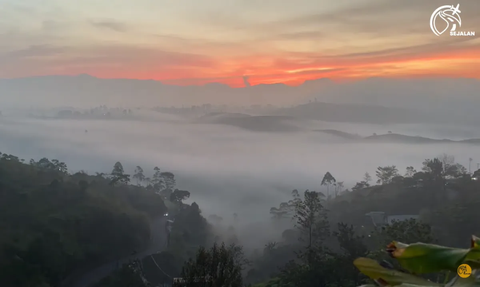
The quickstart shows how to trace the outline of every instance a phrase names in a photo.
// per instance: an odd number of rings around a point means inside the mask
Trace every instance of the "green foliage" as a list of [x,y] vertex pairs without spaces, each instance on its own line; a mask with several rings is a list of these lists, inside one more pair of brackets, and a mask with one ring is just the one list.
[[430,244],[422,243],[406,244],[394,241],[389,245],[387,250],[393,258],[397,259],[402,266],[404,268],[414,273],[419,274],[431,273],[441,271],[456,271],[459,265],[467,262],[471,263],[477,261],[476,265],[480,264],[480,246],[478,245],[480,239],[473,236],[472,241],[471,248],[467,249],[460,249]]
[[[477,269],[480,268],[480,238],[472,236],[470,249],[459,249],[424,243],[405,244],[395,241],[387,246],[387,251],[393,258],[397,259],[400,264],[408,273],[390,269],[382,266],[374,260],[366,258],[359,258],[354,261],[354,265],[364,274],[368,276],[372,279],[380,286],[427,286],[431,287],[438,286],[463,286],[467,287],[480,286],[480,281],[477,280]],[[466,263],[472,267],[472,273],[468,278],[464,279],[457,276],[448,283],[435,283],[413,275],[411,274],[423,274],[444,271],[456,272],[458,267]]]
[[190,192],[185,190],[182,190],[176,189],[171,193],[170,197],[170,201],[178,203],[180,203],[190,197]]
[[392,166],[378,167],[376,173],[377,179],[378,177],[377,183],[382,184],[382,185],[391,183],[393,178],[397,176],[398,176],[398,169],[394,165]]
[[140,263],[136,261],[133,261],[129,263],[124,265],[119,269],[115,271],[112,275],[101,280],[95,287],[119,287],[123,286],[130,287],[145,287],[145,283],[143,282],[142,277],[141,270],[136,266]]
[[227,247],[225,244],[218,245],[215,243],[209,250],[202,247],[199,248],[196,254],[195,259],[191,259],[185,263],[182,272],[182,276],[188,285],[198,281],[205,282],[204,286],[208,287],[213,286],[235,287],[239,287],[243,286],[242,271],[244,263],[242,250],[240,247],[233,245]]
[[[82,171],[71,175],[67,173],[66,165],[56,160],[41,159],[38,163],[33,160],[27,165],[14,156],[1,155],[0,164],[0,271],[0,280],[2,286],[11,287],[38,286],[47,284],[57,286],[73,273],[84,271],[108,261],[114,260],[146,246],[150,235],[149,220],[166,212],[166,208],[162,199],[157,195],[141,187],[124,184],[111,186],[110,180],[100,175],[91,176]],[[121,175],[119,165],[113,175]]]
[[202,215],[199,206],[195,202],[190,205],[182,205],[180,211],[176,216],[172,227],[172,231],[170,235],[170,241],[169,250],[179,259],[184,260],[192,256],[200,246],[206,246],[210,241],[212,233],[211,228],[206,219]]
[[304,199],[297,200],[295,204],[295,213],[294,218],[296,222],[296,227],[301,231],[302,235],[301,239],[306,243],[308,247],[312,247],[327,236],[328,236],[329,230],[328,222],[326,216],[326,211],[323,205],[323,194],[319,192],[306,190],[304,193]]

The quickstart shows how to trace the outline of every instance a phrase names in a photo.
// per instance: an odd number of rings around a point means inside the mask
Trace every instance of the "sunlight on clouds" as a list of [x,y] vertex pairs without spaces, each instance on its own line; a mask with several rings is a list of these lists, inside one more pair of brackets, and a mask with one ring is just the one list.
[[[153,78],[159,80],[170,80],[201,83],[216,78],[223,82],[242,84],[241,75],[259,75],[252,83],[269,83],[280,82],[297,83],[319,76],[338,78],[365,77],[376,75],[402,76],[410,73],[415,77],[421,73],[435,75],[440,73],[455,76],[479,76],[472,63],[477,63],[474,53],[480,51],[480,36],[470,41],[433,36],[428,26],[429,15],[441,0],[416,2],[412,0],[402,2],[373,0],[361,0],[354,3],[349,0],[338,0],[333,2],[308,0],[290,1],[264,0],[207,0],[203,1],[185,0],[180,1],[160,0],[118,0],[114,2],[103,0],[65,1],[61,0],[47,0],[40,2],[32,0],[0,0],[0,60],[6,63],[0,77],[16,77],[57,73],[73,74],[82,73],[103,77]],[[471,28],[480,23],[480,18],[475,18],[475,9],[479,4],[470,0],[461,0],[462,16]],[[454,54],[449,63],[441,61]],[[321,70],[331,66],[335,71]]]

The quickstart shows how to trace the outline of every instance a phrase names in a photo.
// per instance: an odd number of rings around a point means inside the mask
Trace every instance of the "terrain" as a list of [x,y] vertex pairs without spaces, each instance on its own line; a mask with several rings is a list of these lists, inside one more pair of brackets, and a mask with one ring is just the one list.
[[[293,87],[282,84],[266,84],[241,88],[231,88],[226,85],[215,83],[202,86],[175,86],[152,80],[110,79],[100,79],[85,74],[75,76],[52,76],[10,79],[0,79],[2,109],[35,107],[44,108],[55,102],[57,106],[70,107],[90,107],[99,104],[135,107],[151,107],[160,106],[165,107],[191,105],[199,106],[210,104],[239,106],[266,105],[284,109],[280,111],[281,115],[294,115],[325,120],[329,118],[344,121],[360,119],[364,122],[416,122],[429,123],[438,122],[467,125],[478,124],[480,120],[477,112],[480,107],[480,101],[474,96],[480,88],[480,82],[476,79],[461,78],[455,79],[400,79],[372,78],[344,83],[338,83],[328,79],[320,79],[308,81],[297,87]],[[305,105],[297,107],[290,107],[310,103],[314,105]],[[323,107],[314,109],[315,105]]]

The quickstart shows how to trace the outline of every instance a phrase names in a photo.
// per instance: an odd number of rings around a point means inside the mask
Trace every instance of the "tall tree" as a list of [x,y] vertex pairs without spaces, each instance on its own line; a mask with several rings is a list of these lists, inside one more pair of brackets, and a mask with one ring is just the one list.
[[407,168],[406,166],[406,171],[404,176],[407,177],[413,177],[413,175],[417,172],[415,168],[412,166],[408,166]]
[[61,173],[66,174],[68,171],[67,165],[63,162],[58,161],[60,160],[54,159],[50,162],[53,164],[53,168]]
[[114,185],[118,183],[124,184],[128,184],[130,181],[130,175],[124,173],[124,169],[122,164],[120,162],[116,162],[111,173],[111,178],[110,185]]
[[173,191],[176,185],[176,182],[174,174],[170,172],[163,172],[162,171],[161,176],[165,184],[165,189],[167,189]]
[[341,182],[337,182],[335,186],[335,196],[339,196],[337,195],[342,192],[344,188],[344,183],[343,181]]
[[151,180],[151,183],[155,192],[159,193],[163,190],[165,189],[165,184],[163,179],[161,175],[161,171],[160,168],[156,167],[155,166],[153,176]]
[[302,234],[300,240],[307,243],[307,248],[312,248],[328,236],[329,232],[329,228],[326,211],[323,205],[323,194],[319,192],[306,190],[304,193],[304,198],[296,203],[294,218],[296,222],[295,226],[300,230]]
[[327,186],[327,197],[329,197],[330,196],[329,191],[329,187],[334,184],[336,183],[336,179],[332,176],[330,172],[326,172],[322,180],[321,184],[323,187],[323,185]]
[[377,183],[382,184],[382,185],[391,183],[392,179],[397,176],[398,176],[398,169],[394,165],[392,166],[378,167],[376,173],[377,179],[378,177]]
[[146,177],[145,177],[143,169],[139,166],[137,166],[134,172],[133,178],[136,180],[138,185],[144,181],[145,181]]
[[181,274],[187,286],[196,286],[195,283],[197,284],[201,282],[201,286],[210,287],[215,287],[219,286],[226,287],[242,287],[243,285],[242,272],[245,262],[243,255],[242,248],[236,245],[226,246],[223,242],[220,246],[216,243],[209,249],[205,249],[204,247],[200,247],[197,252],[195,259],[191,259],[184,264]]
[[372,181],[372,178],[368,172],[367,171],[364,175],[363,181],[368,185],[366,186],[369,186],[369,182]]
[[179,204],[186,199],[190,197],[190,193],[189,191],[176,189],[175,190],[170,196],[170,200],[173,202],[179,203]]

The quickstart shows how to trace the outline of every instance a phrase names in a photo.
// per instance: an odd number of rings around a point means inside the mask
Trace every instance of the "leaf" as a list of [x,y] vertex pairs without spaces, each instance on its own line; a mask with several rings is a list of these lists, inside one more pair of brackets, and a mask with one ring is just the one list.
[[479,266],[480,254],[480,239],[472,235],[471,245],[471,249],[460,249],[441,246],[432,244],[416,243],[408,245],[400,242],[393,242],[388,245],[387,250],[393,258],[397,259],[403,268],[404,268],[415,274],[421,274],[438,272],[443,270],[447,270],[455,272],[459,265],[463,263],[468,262],[475,266]]
[[[440,285],[426,280],[407,273],[405,273],[395,270],[388,269],[381,266],[377,261],[367,258],[357,258],[354,262],[354,264],[361,272],[369,277],[374,280],[385,282],[387,286],[403,286],[407,287],[420,286],[427,286],[431,287],[442,286]],[[411,285],[400,285],[403,283]]]
[[475,272],[473,272],[473,273],[470,277],[466,278],[455,277],[452,281],[447,284],[446,287],[476,287],[480,286],[480,282],[476,279]]

